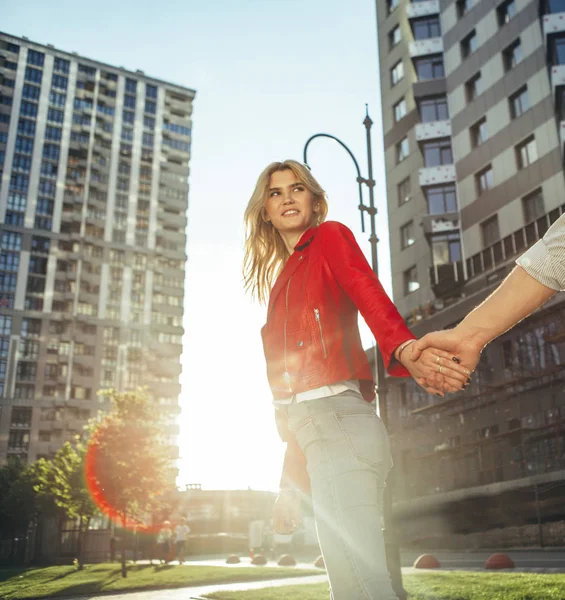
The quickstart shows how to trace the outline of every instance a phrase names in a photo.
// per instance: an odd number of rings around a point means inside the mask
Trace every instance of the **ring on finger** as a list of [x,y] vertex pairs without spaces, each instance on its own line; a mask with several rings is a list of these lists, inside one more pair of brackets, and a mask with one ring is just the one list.
[[436,354],[436,361],[434,361],[438,364],[440,364],[441,360],[439,355],[438,357]]
[[442,372],[442,365],[440,364],[439,363],[438,370],[437,372],[440,373]]

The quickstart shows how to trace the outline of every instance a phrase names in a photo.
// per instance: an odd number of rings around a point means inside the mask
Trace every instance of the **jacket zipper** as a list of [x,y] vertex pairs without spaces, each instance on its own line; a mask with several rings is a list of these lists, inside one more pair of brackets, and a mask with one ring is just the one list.
[[326,347],[324,339],[322,325],[320,316],[320,312],[318,308],[315,308],[314,311],[320,334],[320,338],[321,340],[324,358],[327,359],[327,354]]
[[292,388],[290,382],[290,374],[288,373],[287,362],[287,330],[288,312],[289,292],[290,284],[292,277],[292,275],[288,281],[286,292],[286,297],[285,301],[286,309],[284,327],[284,366],[285,370],[284,377],[288,386],[288,391],[292,392]]

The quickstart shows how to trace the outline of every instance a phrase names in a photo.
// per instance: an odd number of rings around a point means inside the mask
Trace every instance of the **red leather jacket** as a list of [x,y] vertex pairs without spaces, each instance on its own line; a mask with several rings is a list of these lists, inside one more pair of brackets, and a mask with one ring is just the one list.
[[[366,260],[351,231],[341,223],[328,221],[315,228],[308,229],[302,236],[271,291],[266,323],[262,329],[263,346],[267,364],[267,374],[274,398],[281,399],[303,391],[345,380],[359,380],[364,399],[371,401],[374,397],[374,385],[372,373],[361,342],[358,326],[358,311],[362,314],[378,343],[388,372],[396,376],[409,376],[408,371],[393,359],[393,351],[403,342],[414,337],[386,293]],[[294,439],[281,423],[281,411],[276,411],[280,434],[289,443],[282,476],[292,479],[292,484],[307,489],[308,480],[304,467],[304,459]]]

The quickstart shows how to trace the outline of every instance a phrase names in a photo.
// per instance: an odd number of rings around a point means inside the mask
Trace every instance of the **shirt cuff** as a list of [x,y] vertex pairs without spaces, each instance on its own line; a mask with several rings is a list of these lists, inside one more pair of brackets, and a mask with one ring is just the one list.
[[532,277],[545,286],[558,291],[562,289],[557,279],[552,276],[554,272],[551,261],[548,249],[543,239],[541,239],[515,261],[521,267]]

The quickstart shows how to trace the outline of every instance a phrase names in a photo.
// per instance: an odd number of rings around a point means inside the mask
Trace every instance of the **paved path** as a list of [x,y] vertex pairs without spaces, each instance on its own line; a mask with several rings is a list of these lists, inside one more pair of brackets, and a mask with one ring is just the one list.
[[[68,598],[64,600],[190,600],[218,591],[239,591],[291,585],[301,585],[326,582],[328,577],[324,574],[309,576],[304,576],[248,582],[221,584],[162,590],[83,596]],[[537,550],[500,550],[512,558],[517,567],[509,572],[565,573],[565,554],[564,550],[550,551]],[[443,570],[466,570],[483,571],[486,560],[495,550],[462,552],[458,551],[431,551],[440,561]],[[402,552],[403,575],[420,572],[410,566],[420,553],[414,552]],[[205,560],[190,560],[187,564],[231,567],[226,564],[224,558],[209,558]],[[240,565],[233,566],[250,566],[250,558],[244,557]],[[312,563],[299,563],[296,568],[312,568]],[[276,562],[270,561],[268,566],[275,566]],[[252,568],[261,569],[260,565]]]

